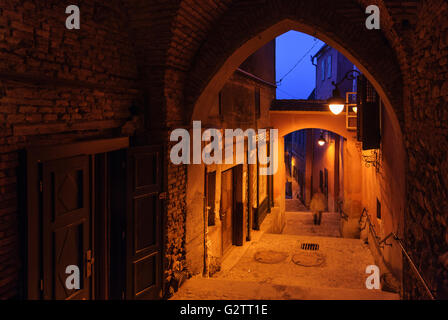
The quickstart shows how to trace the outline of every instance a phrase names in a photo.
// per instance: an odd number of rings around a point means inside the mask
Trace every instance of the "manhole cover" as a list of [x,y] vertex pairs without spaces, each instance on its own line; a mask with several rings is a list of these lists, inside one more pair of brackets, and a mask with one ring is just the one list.
[[300,266],[309,267],[317,267],[322,265],[325,261],[325,256],[322,254],[314,252],[299,252],[301,253],[294,254],[292,258],[293,263]]
[[315,243],[303,243],[302,242],[301,247],[302,250],[317,251],[319,250],[319,244]]
[[255,253],[254,258],[257,262],[268,264],[274,264],[279,263],[285,260],[288,256],[288,254],[284,252],[279,252],[271,250],[268,250],[264,251],[259,251]]

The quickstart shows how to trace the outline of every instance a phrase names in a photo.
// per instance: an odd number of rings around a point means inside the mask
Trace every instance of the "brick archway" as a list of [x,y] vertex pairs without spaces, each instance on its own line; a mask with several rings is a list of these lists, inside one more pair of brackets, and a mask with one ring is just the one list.
[[186,122],[204,118],[214,96],[215,97],[236,68],[254,52],[268,42],[287,31],[294,30],[309,34],[322,40],[342,53],[362,71],[380,94],[394,123],[395,130],[401,134],[400,124],[403,118],[403,110],[402,99],[403,85],[400,67],[393,49],[389,46],[385,35],[380,31],[371,31],[366,29],[364,8],[354,1],[343,1],[343,4],[325,0],[309,1],[299,4],[285,0],[278,0],[268,5],[254,1],[249,4],[236,4],[229,8],[227,12],[218,22],[215,28],[211,31],[196,55],[185,82]]

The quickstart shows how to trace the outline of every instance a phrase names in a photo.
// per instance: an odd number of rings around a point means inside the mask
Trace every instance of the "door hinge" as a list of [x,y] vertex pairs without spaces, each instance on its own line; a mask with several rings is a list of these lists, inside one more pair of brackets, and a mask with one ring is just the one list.
[[43,191],[43,182],[41,179],[39,182],[39,189],[42,194]]
[[159,200],[163,200],[167,199],[167,192],[163,192],[159,193]]

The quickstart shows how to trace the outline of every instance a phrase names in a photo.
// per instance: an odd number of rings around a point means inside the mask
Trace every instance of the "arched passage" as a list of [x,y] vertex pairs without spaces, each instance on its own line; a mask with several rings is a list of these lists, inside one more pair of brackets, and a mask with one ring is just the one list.
[[[351,1],[345,1],[347,5],[358,11],[359,15],[347,17],[335,7],[334,1],[314,1],[300,7],[292,5],[290,1],[278,0],[273,7],[268,6],[234,5],[221,19],[219,24],[208,36],[196,55],[192,66],[186,78],[184,93],[186,102],[185,115],[188,122],[199,120],[206,121],[210,109],[224,85],[236,70],[248,57],[267,43],[287,31],[294,30],[315,36],[339,51],[358,67],[373,85],[383,101],[387,126],[386,161],[383,176],[375,179],[375,188],[381,189],[381,194],[393,193],[396,200],[386,199],[389,211],[395,215],[383,232],[396,231],[397,226],[401,228],[404,212],[404,168],[405,154],[400,124],[402,116],[402,85],[401,72],[393,50],[388,46],[386,38],[381,32],[370,32],[364,26],[364,13],[361,7]],[[270,114],[272,127],[279,129],[279,150],[283,150],[283,137],[288,133],[305,128],[319,128],[334,132],[346,138],[355,151],[355,133],[345,130],[345,119],[328,114],[317,117],[310,117],[304,114],[289,115],[281,121],[275,113]],[[283,153],[279,152],[278,161],[279,165],[278,172],[274,178],[274,199],[280,213],[284,212],[284,190],[285,182]],[[387,254],[394,265],[395,271],[401,275],[401,262],[396,252]],[[357,165],[362,166],[361,154],[357,154]],[[359,198],[362,198],[363,186],[359,185]],[[314,10],[328,5],[328,10]]]
[[[289,134],[296,131],[315,128],[333,132],[346,139],[347,143],[345,148],[350,158],[350,162],[355,164],[356,168],[353,168],[352,172],[360,172],[361,156],[356,146],[357,141],[356,136],[356,132],[347,130],[346,125],[346,119],[344,114],[336,116],[329,112],[286,111],[273,111],[270,111],[270,119],[272,127],[278,129],[279,143],[278,162],[279,168],[274,177],[274,198],[277,205],[281,207],[281,211],[284,211],[285,195],[284,197],[285,175],[284,142],[284,138]],[[360,200],[361,196],[361,192],[359,188],[356,190],[351,190],[351,197]]]
[[343,10],[338,9],[339,2],[323,0],[308,2],[299,6],[290,1],[274,1],[275,5],[270,6],[252,5],[234,5],[220,21],[219,25],[208,37],[196,56],[195,61],[187,77],[185,92],[187,119],[203,119],[209,105],[236,68],[249,56],[268,42],[287,31],[294,30],[314,36],[325,42],[340,52],[356,65],[366,76],[381,96],[398,132],[400,127],[399,122],[402,116],[402,86],[401,71],[394,52],[388,45],[385,36],[380,32],[371,32],[364,27],[365,15],[363,9],[352,1],[344,1],[344,5],[360,13],[350,17],[346,16]]

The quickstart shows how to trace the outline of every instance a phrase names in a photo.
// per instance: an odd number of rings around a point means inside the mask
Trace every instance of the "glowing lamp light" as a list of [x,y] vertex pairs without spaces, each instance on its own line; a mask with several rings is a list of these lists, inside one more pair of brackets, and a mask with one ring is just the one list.
[[318,141],[319,146],[324,146],[326,143],[326,141],[323,135],[323,133],[321,133],[321,135]]
[[336,86],[336,89],[333,90],[333,97],[327,100],[327,102],[332,113],[336,115],[339,115],[344,109],[345,105],[345,101],[340,95],[339,90]]
[[338,115],[342,112],[344,108],[344,104],[330,104],[329,107],[332,113],[336,115]]
[[356,113],[357,113],[358,109],[356,106],[354,107],[352,107],[353,112]]
[[341,97],[340,92],[336,84],[335,85],[333,81],[333,84],[335,87],[334,91],[333,89],[333,94],[331,98],[327,100],[330,109],[333,114],[338,115],[344,110],[345,104],[345,100]]

